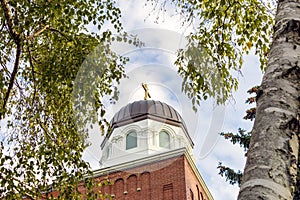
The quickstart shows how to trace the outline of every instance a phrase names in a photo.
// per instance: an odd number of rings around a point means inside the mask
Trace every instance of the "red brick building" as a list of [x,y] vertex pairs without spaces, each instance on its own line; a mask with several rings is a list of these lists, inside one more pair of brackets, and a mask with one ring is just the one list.
[[183,200],[187,199],[192,200],[209,200],[213,199],[199,172],[196,167],[192,152],[193,144],[192,140],[188,134],[187,127],[178,112],[170,106],[162,102],[150,100],[132,102],[116,113],[111,123],[112,127],[112,131],[104,140],[101,145],[103,152],[100,162],[103,166],[94,172],[94,177],[100,181],[108,178],[114,184],[101,187],[101,192],[112,196],[118,200]]

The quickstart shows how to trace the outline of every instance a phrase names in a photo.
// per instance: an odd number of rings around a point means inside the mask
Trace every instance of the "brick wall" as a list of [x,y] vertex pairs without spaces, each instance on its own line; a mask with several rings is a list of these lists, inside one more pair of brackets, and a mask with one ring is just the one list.
[[[100,190],[102,191],[115,196],[115,199],[120,200],[181,200],[185,199],[186,193],[185,195],[184,160],[183,156],[173,158],[166,160],[149,164],[135,168],[117,172],[108,175],[109,179],[114,183],[113,185],[105,186]],[[96,179],[100,180],[104,177],[99,177]],[[111,189],[107,189],[108,186]]]
[[[115,172],[94,178],[99,182],[102,182],[108,179],[114,184],[110,185],[103,185],[95,190],[101,191],[102,194],[106,194],[113,195],[115,200],[179,200],[192,199],[192,195],[194,200],[201,200],[208,199],[192,169],[184,155],[178,157],[174,157],[169,159],[133,168]],[[84,187],[82,185],[78,190],[84,192]],[[200,198],[202,194],[203,199]]]
[[[201,185],[196,175],[186,158],[184,158],[185,171],[186,183],[186,191],[188,191],[186,199],[191,200],[207,200],[209,199],[207,195],[201,186]],[[193,195],[193,199],[192,197]]]

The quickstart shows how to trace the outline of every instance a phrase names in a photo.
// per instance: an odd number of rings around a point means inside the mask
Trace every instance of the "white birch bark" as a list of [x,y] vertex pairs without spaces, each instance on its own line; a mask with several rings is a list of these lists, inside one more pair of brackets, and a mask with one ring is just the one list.
[[278,5],[274,30],[273,43],[270,52],[268,66],[262,82],[261,90],[257,100],[257,108],[256,117],[252,133],[249,151],[247,154],[247,162],[245,168],[239,195],[238,200],[264,199],[265,200],[270,199],[274,200],[283,199],[293,199],[293,195],[296,183],[299,142],[299,129],[300,73],[300,0],[279,0]]

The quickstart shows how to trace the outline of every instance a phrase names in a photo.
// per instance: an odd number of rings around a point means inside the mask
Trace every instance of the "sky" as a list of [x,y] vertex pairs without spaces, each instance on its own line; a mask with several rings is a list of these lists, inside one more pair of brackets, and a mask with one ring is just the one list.
[[[145,6],[145,2],[141,0],[131,0],[129,1],[117,1],[122,11],[122,21],[126,31],[136,35],[145,43],[145,46],[140,48],[133,47],[122,43],[114,44],[113,49],[122,55],[130,57],[130,61],[126,66],[126,71],[128,78],[121,80],[121,84],[118,88],[120,92],[119,101],[114,105],[107,104],[107,118],[111,119],[116,112],[122,107],[131,102],[143,99],[144,94],[141,83],[147,83],[152,99],[164,102],[175,108],[182,116],[187,126],[195,145],[194,150],[194,155],[198,169],[207,185],[215,200],[232,200],[237,198],[239,187],[231,185],[222,178],[218,173],[217,167],[219,162],[229,166],[237,170],[243,170],[245,162],[244,151],[237,145],[233,145],[219,136],[219,132],[237,132],[238,128],[242,128],[250,131],[253,123],[242,119],[250,105],[245,104],[245,101],[249,96],[246,91],[252,87],[260,84],[262,76],[259,66],[258,58],[252,54],[243,56],[244,64],[240,72],[237,76],[239,79],[239,89],[233,93],[233,97],[222,106],[217,106],[213,98],[201,103],[196,114],[192,109],[191,103],[187,96],[181,92],[181,85],[182,79],[176,72],[177,68],[173,64],[176,59],[176,50],[185,45],[185,37],[192,28],[181,26],[180,16],[176,15],[171,11],[166,13],[155,23],[157,15],[151,11],[152,6]],[[101,155],[100,145],[103,140],[96,126],[90,132],[90,136],[89,140],[92,145],[84,152],[84,157],[91,165],[94,169],[100,168],[98,162]]]

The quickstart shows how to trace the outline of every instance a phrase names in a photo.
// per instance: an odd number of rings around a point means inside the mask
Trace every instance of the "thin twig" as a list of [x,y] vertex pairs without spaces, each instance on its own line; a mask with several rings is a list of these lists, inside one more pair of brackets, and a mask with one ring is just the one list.
[[69,39],[66,34],[65,34],[58,30],[52,27],[49,27],[49,30],[56,32],[63,36],[67,39],[69,40]]
[[29,62],[31,67],[32,75],[33,82],[34,92],[32,100],[32,106],[33,104],[35,99],[36,93],[36,84],[35,75],[34,66],[32,60],[31,51],[28,45],[27,47],[29,58]]
[[[13,88],[14,82],[16,78],[19,66],[20,61],[21,49],[21,44],[20,40],[15,41],[17,42],[16,57],[13,70],[11,74],[10,80],[7,92],[6,92],[4,100],[2,107],[3,110],[5,110],[7,102],[8,102],[9,97],[10,93]],[[0,120],[4,117],[4,113],[2,117],[0,114]]]

